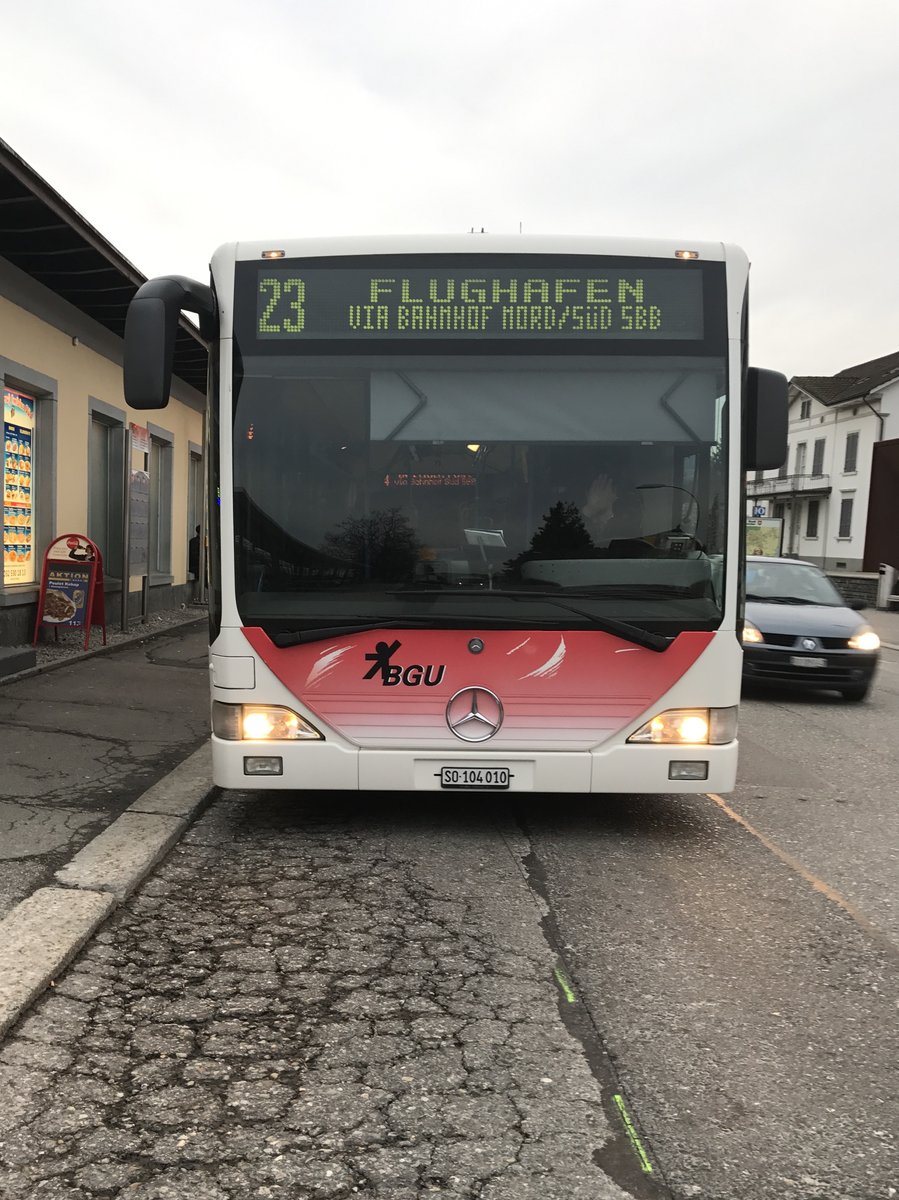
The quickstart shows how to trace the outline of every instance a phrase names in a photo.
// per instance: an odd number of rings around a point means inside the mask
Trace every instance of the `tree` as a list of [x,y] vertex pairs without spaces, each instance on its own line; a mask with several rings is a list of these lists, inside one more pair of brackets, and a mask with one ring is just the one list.
[[419,544],[409,520],[396,507],[386,510],[376,510],[367,516],[346,518],[322,543],[323,550],[353,563],[365,579],[392,583],[408,579],[412,574],[418,559]]
[[531,540],[530,548],[506,564],[506,571],[517,575],[523,563],[536,559],[550,559],[580,557],[592,553],[595,548],[578,506],[569,502],[557,501],[544,516],[542,524],[535,532]]

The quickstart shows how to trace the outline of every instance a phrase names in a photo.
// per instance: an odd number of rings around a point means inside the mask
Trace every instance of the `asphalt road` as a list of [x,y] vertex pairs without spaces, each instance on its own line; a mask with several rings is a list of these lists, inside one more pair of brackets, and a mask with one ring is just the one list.
[[773,692],[745,697],[741,712],[741,768],[737,791],[727,798],[679,797],[618,800],[598,817],[583,804],[548,818],[537,803],[521,814],[533,848],[532,867],[548,893],[570,966],[676,1196],[853,1198],[867,1200],[899,1194],[899,814],[895,782],[899,774],[899,654],[885,650],[873,698],[864,705]]
[[897,906],[899,666],[889,650],[870,703],[770,695],[743,704],[741,777],[734,796],[611,799],[439,798],[224,794],[0,1048],[0,1195],[15,1200],[38,1194],[60,1200],[119,1195],[141,1200],[373,1196],[385,1200],[440,1196],[509,1200],[675,1196],[727,1200],[885,1200],[899,1193],[899,936]]
[[571,969],[676,1197],[820,1197],[865,1200],[899,1195],[899,806],[895,800],[899,766],[899,653],[885,650],[872,700],[859,706],[835,698],[768,692],[745,697],[741,711],[741,767],[737,791],[727,798],[685,797],[620,799],[598,816],[585,804],[548,816],[537,803],[520,814],[534,850],[530,865],[548,895]]

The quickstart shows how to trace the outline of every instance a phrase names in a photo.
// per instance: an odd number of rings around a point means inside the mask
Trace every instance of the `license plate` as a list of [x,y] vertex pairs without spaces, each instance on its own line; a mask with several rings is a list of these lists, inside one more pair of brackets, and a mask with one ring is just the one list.
[[827,659],[823,657],[805,656],[791,656],[790,661],[791,665],[799,667],[812,668],[825,668],[827,665]]
[[509,767],[456,767],[444,766],[439,770],[440,787],[446,789],[509,789],[512,774]]

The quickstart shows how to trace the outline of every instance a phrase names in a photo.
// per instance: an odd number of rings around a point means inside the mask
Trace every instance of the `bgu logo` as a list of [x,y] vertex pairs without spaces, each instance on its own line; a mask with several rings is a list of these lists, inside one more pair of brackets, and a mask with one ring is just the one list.
[[374,663],[362,678],[370,680],[380,673],[382,686],[395,686],[401,683],[407,686],[437,686],[443,679],[445,672],[445,665],[438,666],[413,664],[404,667],[389,661],[401,646],[401,642],[397,640],[389,644],[383,641],[376,643],[374,653],[365,654],[366,661]]

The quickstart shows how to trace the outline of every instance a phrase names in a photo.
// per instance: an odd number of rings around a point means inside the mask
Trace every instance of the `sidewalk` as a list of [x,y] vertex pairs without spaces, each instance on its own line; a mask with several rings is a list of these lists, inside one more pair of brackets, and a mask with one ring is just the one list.
[[178,609],[156,615],[147,625],[136,623],[127,633],[113,632],[105,648],[96,634],[87,652],[78,630],[70,640],[40,646],[40,665],[0,682],[0,760],[4,764],[0,786],[0,918],[32,889],[52,877],[52,872],[147,789],[208,739],[208,706],[207,627],[202,613]]
[[0,682],[0,759],[4,764],[0,789],[0,1036],[64,965],[103,919],[150,871],[212,795],[209,731],[208,632],[204,610],[177,608],[109,634],[106,648],[94,631],[88,651],[83,648],[83,635],[40,646],[38,666]]
[[84,647],[84,631],[80,629],[62,630],[58,641],[54,639],[50,628],[43,629],[36,650],[37,663],[34,668],[0,679],[0,690],[6,684],[46,670],[100,653],[107,653],[133,643],[142,642],[172,630],[206,621],[207,617],[206,605],[183,605],[150,613],[145,623],[138,618],[130,620],[128,631],[122,631],[119,622],[108,623],[106,643],[104,647],[101,630],[96,627],[92,628],[87,651]]

